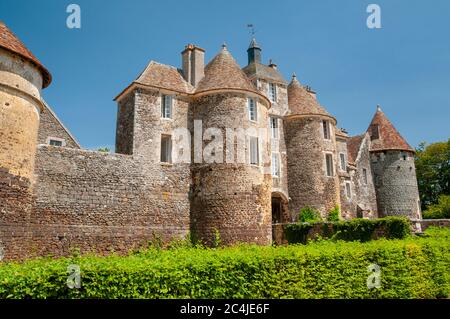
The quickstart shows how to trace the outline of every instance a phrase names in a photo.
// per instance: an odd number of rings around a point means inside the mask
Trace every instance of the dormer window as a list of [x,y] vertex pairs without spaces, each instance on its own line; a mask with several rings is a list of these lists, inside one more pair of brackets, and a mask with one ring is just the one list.
[[162,118],[171,119],[172,117],[172,113],[173,97],[169,95],[162,95],[161,98],[161,116]]
[[251,98],[248,98],[247,105],[248,103],[248,107],[249,119],[251,121],[257,121],[257,107],[255,99]]
[[371,124],[370,130],[370,134],[371,140],[379,139],[379,125],[377,124],[373,124],[372,126]]
[[269,83],[268,86],[268,92],[269,98],[271,102],[276,102],[277,100],[277,89],[276,84],[273,83]]

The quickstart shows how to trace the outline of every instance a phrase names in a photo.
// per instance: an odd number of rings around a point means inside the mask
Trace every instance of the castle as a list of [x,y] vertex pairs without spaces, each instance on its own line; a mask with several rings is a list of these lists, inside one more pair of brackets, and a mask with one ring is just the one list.
[[51,83],[51,74],[4,24],[0,24],[0,241],[6,259],[17,259],[40,255],[63,255],[78,247],[81,251],[122,252],[144,245],[156,236],[166,241],[191,235],[208,244],[219,234],[222,243],[248,242],[264,245],[272,243],[272,224],[294,222],[301,208],[308,206],[316,208],[324,218],[338,204],[343,219],[404,215],[412,219],[422,218],[412,149],[378,107],[366,133],[352,137],[337,127],[337,120],[320,105],[313,90],[302,85],[294,75],[288,84],[274,63],[262,64],[261,48],[253,38],[248,49],[248,65],[241,69],[225,46],[205,67],[205,51],[194,45],[187,45],[181,54],[181,69],[151,61],[137,78],[116,97],[117,105],[116,154],[83,150],[42,98],[41,91]]

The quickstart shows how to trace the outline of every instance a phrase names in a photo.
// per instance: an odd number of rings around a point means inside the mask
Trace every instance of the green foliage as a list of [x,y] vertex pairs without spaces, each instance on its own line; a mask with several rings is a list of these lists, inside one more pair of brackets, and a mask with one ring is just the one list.
[[110,149],[108,147],[105,147],[97,149],[97,151],[107,153],[111,152],[110,151]]
[[321,221],[320,213],[316,210],[313,208],[309,207],[305,207],[301,209],[299,213],[299,219],[298,217],[299,222],[316,222]]
[[438,199],[440,195],[450,195],[450,139],[446,142],[440,142],[427,145],[422,142],[416,152],[415,162],[418,185],[423,210],[426,210],[427,206],[438,203]]
[[386,217],[384,218],[371,220],[365,219],[354,219],[347,221],[343,221],[323,223],[321,228],[309,223],[299,223],[287,225],[284,227],[286,238],[289,243],[306,243],[311,236],[311,229],[315,228],[315,234],[325,238],[330,238],[334,240],[355,241],[359,241],[364,242],[383,237],[389,239],[401,239],[405,238],[411,234],[410,221],[404,217]]
[[[304,245],[292,245],[279,247],[246,245],[214,249],[194,247],[181,247],[170,249],[157,249],[153,247],[125,257],[116,256],[100,257],[91,255],[56,259],[44,258],[22,263],[0,263],[0,298],[13,298],[17,299],[38,298],[227,298],[393,298],[447,298],[450,294],[450,252],[448,244],[450,229],[429,228],[423,237],[409,237],[403,240],[378,240],[365,243],[320,241]],[[371,263],[381,266],[381,288],[368,289],[366,282],[369,274],[367,268]],[[67,287],[68,265],[79,265],[81,273],[81,289],[71,289]]]
[[328,212],[328,216],[327,221],[332,222],[338,222],[340,219],[340,209],[339,205],[336,205],[333,209]]
[[423,218],[426,219],[446,219],[450,218],[450,195],[440,195],[439,199],[437,204],[430,205],[427,210],[423,212]]

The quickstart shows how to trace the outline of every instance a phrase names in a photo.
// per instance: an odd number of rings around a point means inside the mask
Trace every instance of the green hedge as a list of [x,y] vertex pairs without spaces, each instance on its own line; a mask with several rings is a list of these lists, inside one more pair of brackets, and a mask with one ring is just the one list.
[[[366,243],[320,241],[305,245],[291,245],[283,247],[263,247],[247,245],[216,249],[194,248],[176,248],[168,250],[150,249],[125,257],[114,256],[106,257],[87,256],[56,259],[39,259],[20,264],[12,263],[0,264],[0,298],[425,298],[448,297],[450,293],[450,230],[429,228],[423,237],[410,237],[404,240],[379,240]],[[77,264],[81,270],[81,289],[69,289],[66,284],[68,275],[67,268],[69,264]],[[373,262],[381,267],[381,287],[369,289],[366,283],[369,274],[366,268]]]
[[410,221],[404,217],[387,217],[373,220],[363,219],[353,219],[348,221],[344,221],[321,223],[300,223],[285,225],[284,230],[287,239],[289,243],[306,243],[311,236],[311,231],[314,227],[320,237],[349,241],[361,241],[363,242],[382,237],[390,239],[401,239],[405,238],[411,234]]

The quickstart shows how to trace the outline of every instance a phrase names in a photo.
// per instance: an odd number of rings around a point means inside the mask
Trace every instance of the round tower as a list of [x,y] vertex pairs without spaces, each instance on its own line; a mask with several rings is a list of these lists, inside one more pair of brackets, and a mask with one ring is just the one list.
[[[256,90],[225,47],[205,68],[205,75],[196,88],[192,111],[194,126],[194,152],[192,168],[193,185],[191,195],[191,228],[194,236],[206,244],[231,244],[237,242],[250,242],[260,244],[270,244],[272,238],[271,231],[271,200],[270,141],[267,137],[268,110],[270,103],[267,98]],[[197,144],[199,135],[201,150]]]
[[320,211],[322,216],[326,217],[329,210],[340,202],[339,180],[337,174],[336,142],[335,137],[336,121],[316,100],[315,93],[309,88],[304,88],[294,74],[292,80],[288,87],[288,96],[289,112],[285,118],[285,131],[288,165],[288,185],[290,198],[289,208],[293,216],[298,216],[299,211],[306,206],[312,207]]
[[0,240],[5,252],[5,258],[18,256],[23,257],[25,244],[23,228],[27,220],[31,205],[31,190],[32,186],[39,120],[39,114],[42,109],[41,95],[41,89],[47,87],[51,80],[50,74],[34,56],[8,28],[0,20],[0,143],[1,147],[0,162]]
[[399,215],[414,219],[421,219],[420,202],[414,160],[414,150],[400,134],[378,106],[376,112],[368,129],[371,141],[371,160],[378,206],[379,217]]

